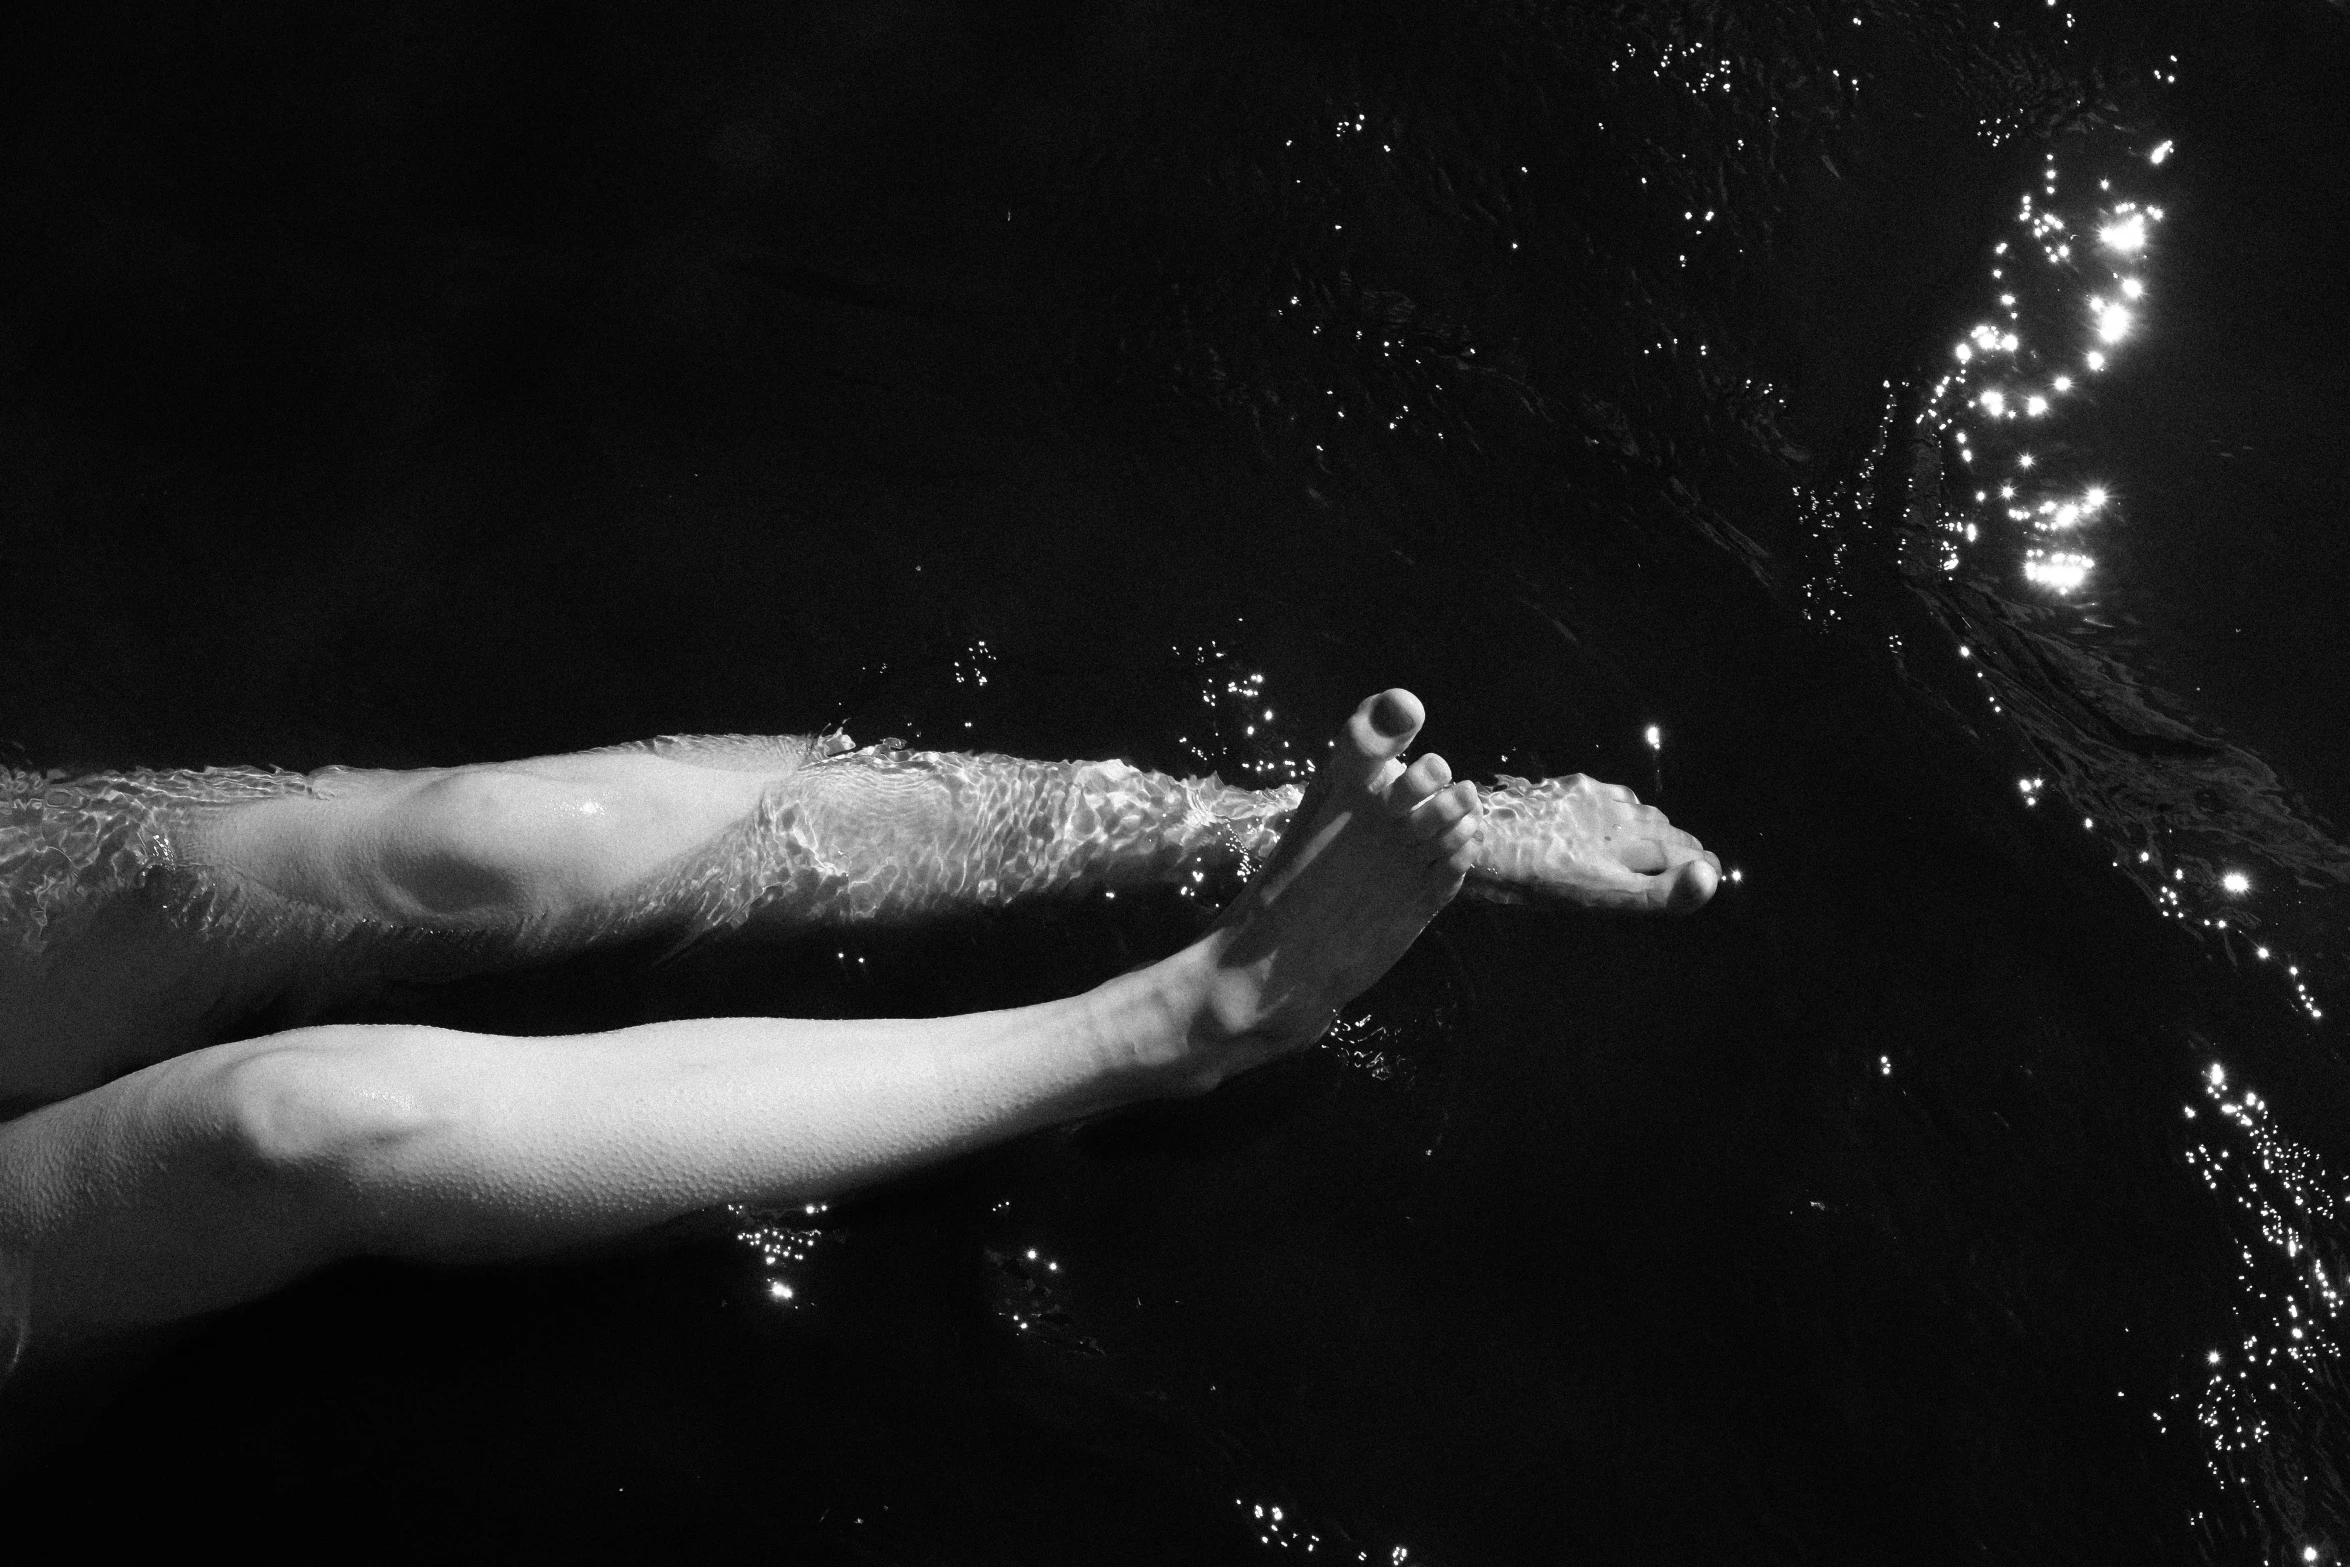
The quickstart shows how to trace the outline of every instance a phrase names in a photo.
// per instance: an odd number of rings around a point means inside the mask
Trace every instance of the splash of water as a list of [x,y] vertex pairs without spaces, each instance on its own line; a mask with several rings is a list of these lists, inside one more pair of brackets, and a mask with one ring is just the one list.
[[178,920],[197,926],[232,917],[238,901],[222,880],[199,874],[180,851],[188,812],[316,792],[309,778],[277,770],[226,767],[83,777],[0,769],[0,932],[30,955],[54,947],[129,888],[149,888]]

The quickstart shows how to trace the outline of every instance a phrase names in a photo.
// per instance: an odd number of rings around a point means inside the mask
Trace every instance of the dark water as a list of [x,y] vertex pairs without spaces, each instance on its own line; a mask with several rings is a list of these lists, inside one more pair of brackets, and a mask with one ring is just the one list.
[[[1454,910],[1330,1045],[1204,1100],[1028,1141],[904,1189],[611,1260],[487,1273],[350,1266],[203,1328],[126,1371],[61,1450],[9,1482],[15,1517],[103,1508],[132,1537],[225,1533],[269,1553],[990,1561],[2332,1561],[2347,1538],[2339,1281],[2350,1267],[2350,1084],[2339,1021],[2349,820],[2342,255],[2350,22],[2316,2],[2201,10],[1869,2],[1858,6],[711,8],[690,17],[542,7],[84,11],[9,50],[0,357],[7,658],[0,735],[39,765],[441,763],[569,749],[654,732],[816,730],[1269,776],[1368,689],[1410,683],[1460,771],[1595,772],[1651,793],[1742,873],[1701,919],[1664,926],[1504,908]],[[387,998],[375,1013],[544,1032],[700,1012],[925,1013],[1065,994],[1181,941],[1197,911],[1133,897],[888,938],[598,963]]]

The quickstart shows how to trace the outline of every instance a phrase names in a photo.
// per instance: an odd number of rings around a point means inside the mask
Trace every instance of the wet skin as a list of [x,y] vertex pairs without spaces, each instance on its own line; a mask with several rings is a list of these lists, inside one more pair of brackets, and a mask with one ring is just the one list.
[[560,1038],[515,1038],[400,1025],[326,1025],[183,1052],[0,1125],[0,1245],[27,1260],[40,1348],[188,1316],[253,1298],[336,1259],[370,1255],[453,1262],[519,1258],[616,1239],[727,1202],[785,1202],[837,1195],[1048,1125],[1163,1096],[1196,1093],[1320,1036],[1340,1006],[1379,978],[1464,883],[1489,828],[1477,793],[1434,754],[1403,760],[1425,714],[1407,691],[1376,695],[1355,711],[1264,868],[1200,938],[1166,958],[1073,997],[1007,1011],[936,1018],[817,1021],[754,1017],[691,1019]]

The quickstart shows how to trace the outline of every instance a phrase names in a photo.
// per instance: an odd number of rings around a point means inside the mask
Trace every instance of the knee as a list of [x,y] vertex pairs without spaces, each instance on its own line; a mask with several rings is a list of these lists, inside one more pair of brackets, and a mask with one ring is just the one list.
[[411,789],[386,812],[379,828],[376,855],[385,900],[400,923],[471,925],[507,923],[554,911],[562,890],[563,872],[587,849],[586,817],[596,814],[597,802],[582,789],[515,772],[486,768],[447,773]]
[[301,1193],[324,1194],[350,1188],[363,1167],[394,1157],[399,1148],[426,1134],[439,1120],[397,1068],[397,1058],[410,1030],[392,1027],[306,1029],[279,1036],[218,1069],[211,1089],[234,1173],[244,1181]]

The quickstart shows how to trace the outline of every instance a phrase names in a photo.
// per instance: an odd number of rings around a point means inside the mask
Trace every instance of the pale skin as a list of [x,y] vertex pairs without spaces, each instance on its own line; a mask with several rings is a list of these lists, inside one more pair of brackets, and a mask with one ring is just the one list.
[[[1627,792],[1583,778],[1535,785],[1505,821],[1433,753],[1405,759],[1426,715],[1408,691],[1367,699],[1346,722],[1272,858],[1199,940],[1167,958],[1070,998],[1004,1011],[938,1018],[816,1022],[752,1017],[669,1022],[576,1037],[515,1038],[395,1025],[328,1025],[205,1047],[172,1021],[115,1036],[103,1069],[144,1064],[0,1125],[0,1245],[29,1285],[30,1351],[40,1355],[253,1299],[334,1260],[369,1255],[452,1262],[528,1257],[616,1239],[728,1202],[782,1204],[829,1198],[1035,1129],[1164,1096],[1193,1094],[1320,1037],[1340,1007],[1382,975],[1472,874],[1586,904],[1681,910],[1702,905],[1719,884],[1719,861]],[[201,849],[210,864],[285,896],[387,922],[469,927],[530,919],[552,927],[706,843],[753,808],[767,782],[756,773],[644,754],[596,754],[419,774],[336,772],[315,797],[258,801],[213,817]],[[70,1083],[71,1041],[0,1053],[0,1091]]]

